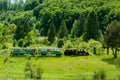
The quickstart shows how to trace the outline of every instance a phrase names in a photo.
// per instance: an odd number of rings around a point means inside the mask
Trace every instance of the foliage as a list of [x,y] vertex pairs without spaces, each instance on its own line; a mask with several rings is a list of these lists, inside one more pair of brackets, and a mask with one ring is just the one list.
[[14,24],[10,24],[8,27],[10,31],[14,36],[16,31],[17,26]]
[[16,40],[13,40],[13,47],[17,47],[17,45],[18,45]]
[[85,18],[83,14],[80,14],[80,15],[79,19],[75,20],[73,24],[73,27],[71,31],[71,35],[74,39],[74,37],[79,37],[83,34],[85,26]]
[[31,64],[31,62],[26,62],[25,68],[24,73],[25,71],[25,77],[28,78],[33,79],[37,79],[41,80],[42,75],[43,73],[43,69],[39,66]]
[[21,38],[23,38],[28,34],[29,30],[30,32],[33,26],[34,22],[32,24],[31,19],[30,15],[31,16],[30,14],[25,14],[25,15],[15,18],[12,22],[16,24],[17,26],[16,31],[14,37],[17,41],[18,40]]
[[4,46],[5,47],[6,46],[7,47],[6,43],[12,42],[13,36],[9,29],[8,28],[8,27],[3,24],[0,23],[0,44]]
[[106,74],[105,70],[98,70],[100,71],[95,71],[94,74],[93,79],[96,80],[105,80],[106,78]]
[[58,46],[58,48],[62,48],[63,44],[64,46],[64,42],[61,38],[60,40],[58,40],[57,48]]
[[[104,34],[105,29],[109,23],[110,23],[114,20],[118,20],[119,22],[120,13],[120,9],[119,11],[120,5],[120,1],[118,0],[112,1],[114,0],[96,0],[98,1],[94,0],[63,0],[65,1],[58,0],[60,1],[54,0],[48,0],[50,1],[44,0],[0,0],[0,23],[5,24],[3,25],[8,26],[11,30],[11,32],[14,36],[14,40],[15,38],[18,42],[19,39],[24,39],[27,35],[33,28],[35,25],[35,28],[39,30],[41,36],[44,37],[48,37],[47,33],[48,33],[51,22],[54,24],[56,31],[57,37],[60,37],[61,34],[63,39],[64,36],[59,32],[63,33],[62,32],[62,29],[60,32],[61,27],[61,25],[63,25],[62,21],[63,19],[65,23],[64,26],[66,26],[65,37],[69,37],[67,36],[69,35],[73,37],[80,37],[83,35],[84,40],[87,41],[91,39],[99,40],[102,34]],[[86,26],[85,32],[84,30],[85,26]],[[11,29],[11,25],[12,27],[14,29]],[[87,21],[87,25],[86,23]]]
[[21,39],[18,41],[18,46],[21,47],[23,47],[24,41],[25,40]]
[[93,39],[89,40],[87,48],[89,51],[90,52],[94,53],[92,54],[96,54],[100,55],[104,53],[104,51],[102,47],[102,45],[99,41],[91,40]]
[[107,27],[106,30],[104,37],[104,43],[109,47],[111,47],[113,52],[114,58],[117,58],[117,50],[120,46],[120,22],[116,21],[111,22]]
[[59,39],[60,38],[63,38],[68,36],[68,30],[66,24],[64,20],[62,20],[58,34]]
[[56,33],[55,27],[53,23],[51,23],[48,31],[48,41],[52,43],[54,42]]
[[89,14],[87,24],[84,36],[84,40],[87,41],[91,39],[98,40],[99,40],[100,36],[100,31],[99,27],[96,13],[93,11]]
[[41,37],[40,36],[39,41],[38,43],[44,45],[42,44],[46,45],[49,45],[51,43],[47,40],[49,39],[45,37]]
[[39,3],[39,1],[37,0],[27,0],[25,4],[24,10],[31,10],[35,8]]
[[28,33],[25,37],[24,40],[25,41],[23,45],[25,47],[32,45],[30,44],[35,44],[37,41],[38,36],[39,38],[39,31],[36,29],[34,29],[29,32]]

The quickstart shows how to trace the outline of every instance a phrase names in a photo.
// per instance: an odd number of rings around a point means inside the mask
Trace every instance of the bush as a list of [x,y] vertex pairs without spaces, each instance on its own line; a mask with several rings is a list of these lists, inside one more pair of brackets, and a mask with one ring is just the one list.
[[7,45],[3,45],[2,48],[3,49],[8,49],[8,46]]
[[24,41],[25,40],[21,39],[18,41],[18,46],[21,47],[23,47]]
[[93,76],[93,80],[105,80],[106,78],[106,72],[103,70],[98,70],[100,71],[95,71]]
[[94,46],[93,50],[93,54],[96,54],[96,48]]
[[39,79],[40,80],[42,76],[43,72],[42,68],[38,67],[37,69],[36,67],[35,78],[35,79]]
[[28,42],[24,40],[23,47],[26,47],[31,45],[33,43],[29,42]]
[[26,62],[25,68],[24,73],[25,71],[25,77],[28,78],[33,79],[37,79],[41,80],[42,74],[43,74],[43,70],[40,66],[34,65],[33,66],[30,62]]
[[13,42],[13,46],[16,47],[17,45],[17,41],[15,39]]
[[39,40],[39,42],[40,44],[49,45],[50,43],[46,37],[41,37]]
[[60,48],[64,45],[64,43],[62,39],[61,38],[58,42],[57,46]]
[[99,55],[104,53],[104,51],[102,47],[102,45],[99,41],[91,40],[93,39],[89,40],[87,48],[89,51],[90,52],[95,54],[99,54]]
[[28,78],[32,78],[33,74],[31,73],[33,73],[31,67],[31,63],[30,62],[26,62],[25,68],[24,73],[25,71],[25,77]]

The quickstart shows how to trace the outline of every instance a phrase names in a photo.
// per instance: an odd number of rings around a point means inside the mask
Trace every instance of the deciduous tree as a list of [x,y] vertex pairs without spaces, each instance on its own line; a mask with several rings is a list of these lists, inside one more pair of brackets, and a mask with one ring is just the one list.
[[107,26],[106,31],[104,37],[104,43],[109,47],[111,47],[113,52],[114,58],[118,58],[117,57],[118,48],[120,47],[120,22],[116,21],[113,21]]

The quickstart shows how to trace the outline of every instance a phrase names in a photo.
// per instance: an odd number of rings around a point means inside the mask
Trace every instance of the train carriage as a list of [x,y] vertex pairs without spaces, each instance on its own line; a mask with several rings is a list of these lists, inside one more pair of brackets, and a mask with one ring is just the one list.
[[61,48],[39,48],[38,51],[39,54],[42,55],[46,55],[51,54],[52,55],[61,56],[61,51],[60,53]]
[[20,47],[16,48],[17,47],[13,48],[12,49],[11,55],[22,55],[27,54],[34,55],[36,50],[34,49],[36,48],[18,48]]

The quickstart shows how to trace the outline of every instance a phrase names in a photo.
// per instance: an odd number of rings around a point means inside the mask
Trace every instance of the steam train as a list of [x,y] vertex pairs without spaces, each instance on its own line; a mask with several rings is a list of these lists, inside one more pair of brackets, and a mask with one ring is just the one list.
[[[12,55],[23,55],[28,54],[33,55],[38,54],[42,56],[45,56],[51,54],[52,55],[61,56],[62,54],[61,52],[61,48],[12,48],[11,56]],[[67,49],[64,51],[64,55],[66,56],[70,56],[74,55],[79,56],[87,56],[90,54],[88,52],[84,51],[84,49],[77,50],[74,48],[70,48],[72,49]]]
[[90,54],[83,49],[77,50],[74,48],[72,49],[68,49],[64,51],[64,55],[66,56],[70,56],[74,55],[79,56],[88,56]]

